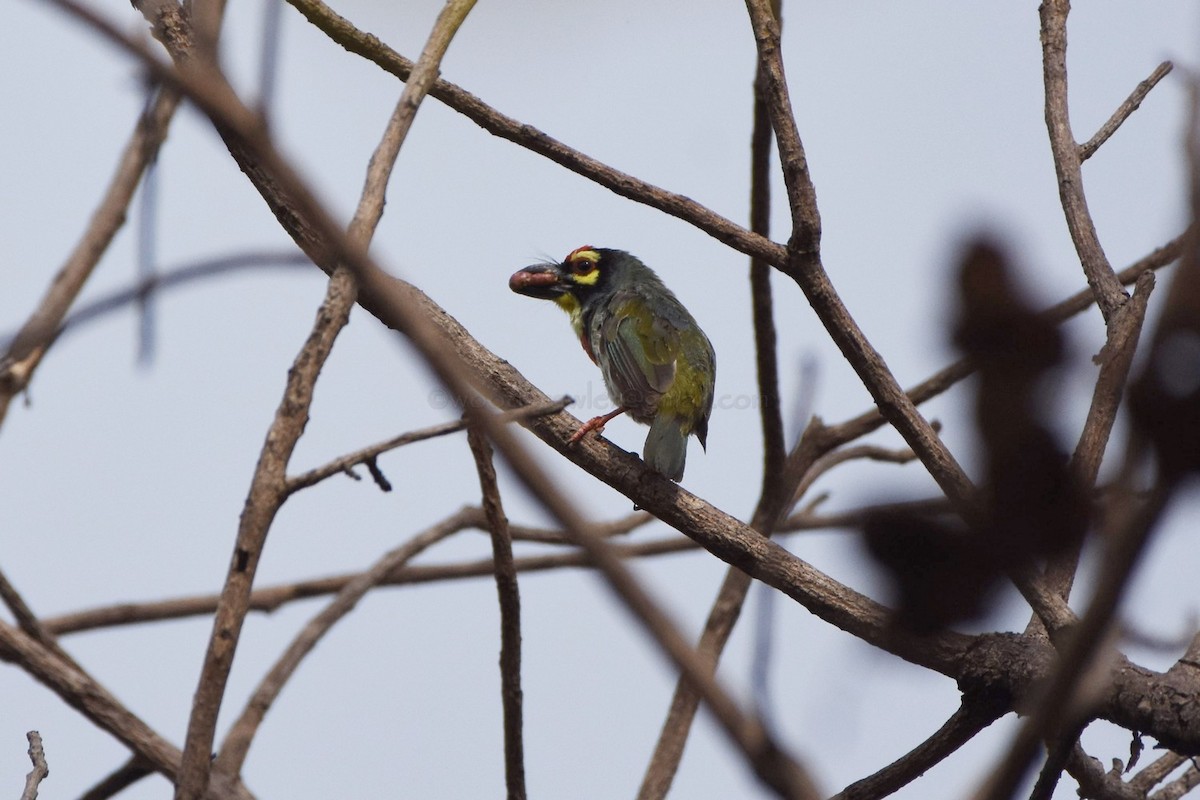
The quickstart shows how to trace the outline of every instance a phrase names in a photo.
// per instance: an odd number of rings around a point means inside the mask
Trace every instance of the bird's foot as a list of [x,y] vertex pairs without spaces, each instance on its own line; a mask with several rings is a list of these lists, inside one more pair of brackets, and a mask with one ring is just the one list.
[[569,441],[569,444],[575,444],[581,440],[588,434],[593,432],[598,436],[604,431],[607,418],[603,416],[597,416],[582,425]]
[[626,407],[619,407],[608,414],[595,417],[583,424],[569,440],[569,444],[574,444],[580,441],[589,433],[593,432],[597,435],[601,434],[604,430],[607,422],[626,411]]

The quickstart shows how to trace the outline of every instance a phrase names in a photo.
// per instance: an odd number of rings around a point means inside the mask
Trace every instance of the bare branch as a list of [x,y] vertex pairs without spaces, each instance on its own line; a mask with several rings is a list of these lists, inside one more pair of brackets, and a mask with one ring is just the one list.
[[1149,93],[1173,68],[1171,61],[1164,61],[1144,80],[1140,82],[1126,100],[1116,109],[1112,115],[1100,128],[1095,135],[1084,144],[1079,146],[1079,161],[1086,161],[1099,149],[1140,106]]
[[[1100,356],[1101,366],[1087,417],[1072,459],[1072,468],[1082,490],[1089,491],[1094,486],[1126,386],[1129,372],[1143,325],[1150,293],[1154,285],[1154,273],[1147,272],[1140,276],[1132,299],[1117,311],[1109,328],[1108,341]],[[1046,583],[1065,600],[1069,598],[1083,542],[1048,563],[1046,570]]]
[[1200,770],[1193,764],[1178,778],[1159,791],[1150,796],[1150,800],[1178,800],[1200,784]]
[[363,246],[370,241],[382,216],[387,184],[400,150],[421,104],[437,77],[441,61],[452,39],[475,4],[475,0],[448,0],[440,12],[416,65],[407,81],[379,144],[372,154],[362,195],[354,217],[349,225],[347,235],[352,246]]
[[139,757],[135,755],[80,795],[79,800],[108,800],[149,775],[154,774],[154,770]]
[[523,738],[523,698],[521,686],[521,624],[519,591],[512,550],[512,541],[498,488],[491,447],[486,438],[474,428],[469,428],[467,438],[474,457],[481,487],[482,499],[492,543],[494,569],[501,619],[501,649],[500,653],[501,693],[504,716],[504,739],[507,800],[522,800],[526,797]]
[[1081,167],[1081,154],[1072,134],[1069,120],[1066,59],[1066,22],[1070,6],[1068,0],[1046,0],[1040,7],[1046,121],[1058,182],[1060,198],[1069,230],[1084,272],[1105,320],[1108,324],[1127,298],[1102,248],[1089,211],[1083,186]]
[[0,357],[0,425],[2,425],[11,399],[25,389],[70,307],[125,220],[128,207],[145,170],[154,159],[166,133],[168,125],[178,104],[179,96],[174,90],[164,89],[159,92],[147,111],[138,122],[119,159],[116,172],[82,236],[54,279],[38,307],[6,348],[6,352]]
[[1129,781],[1129,785],[1138,791],[1144,796],[1157,785],[1162,782],[1176,769],[1188,760],[1182,755],[1172,752],[1167,752],[1135,774]]
[[939,730],[913,750],[874,774],[852,784],[830,800],[874,800],[888,796],[914,780],[961,748],[977,734],[1009,711],[1006,703],[996,703],[995,698],[979,697],[964,697],[960,706]]
[[[406,433],[337,458],[325,465],[288,479],[284,490],[289,495],[314,485],[332,476],[344,473],[355,466],[366,462],[384,453],[406,445],[464,430],[468,425],[465,418]],[[536,404],[499,415],[501,422],[518,421],[537,416],[559,412],[572,402],[571,398],[565,397],[552,403]]]
[[50,774],[43,748],[41,737],[38,731],[29,731],[26,736],[29,743],[28,752],[33,768],[26,778],[26,784],[19,800],[36,800],[40,783]]
[[[773,298],[770,280],[771,266],[761,258],[752,256],[750,260],[750,280],[760,412],[764,445],[762,486],[760,496],[766,501],[777,489],[778,482],[782,475],[787,449],[785,441],[778,376],[777,336],[773,316]],[[751,231],[769,239],[771,201],[770,176],[772,128],[767,104],[765,79],[759,64],[754,83],[753,127],[751,138],[751,190],[749,216]],[[780,16],[781,0],[772,0],[772,10],[776,17]]]

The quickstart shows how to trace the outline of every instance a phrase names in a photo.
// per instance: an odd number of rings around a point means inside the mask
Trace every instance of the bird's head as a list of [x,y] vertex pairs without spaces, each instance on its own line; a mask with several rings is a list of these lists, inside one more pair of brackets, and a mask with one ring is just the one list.
[[621,251],[593,247],[589,245],[575,249],[560,263],[540,263],[525,267],[512,275],[509,282],[510,289],[516,293],[540,299],[552,300],[573,315],[592,297],[599,296],[611,287],[618,276],[626,254]]

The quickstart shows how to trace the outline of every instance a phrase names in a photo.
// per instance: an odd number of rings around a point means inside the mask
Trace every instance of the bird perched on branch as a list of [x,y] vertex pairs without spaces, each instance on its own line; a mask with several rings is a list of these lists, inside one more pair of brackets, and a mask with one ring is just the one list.
[[513,273],[509,283],[511,291],[535,298],[552,300],[567,312],[586,353],[600,367],[609,395],[618,406],[611,413],[590,419],[570,440],[575,443],[590,432],[600,433],[608,421],[626,411],[634,420],[650,426],[643,453],[644,461],[661,474],[678,482],[684,474],[688,435],[695,435],[704,448],[713,400],[716,360],[711,343],[688,311],[650,268],[626,251],[585,246],[572,251],[561,263],[538,263]]

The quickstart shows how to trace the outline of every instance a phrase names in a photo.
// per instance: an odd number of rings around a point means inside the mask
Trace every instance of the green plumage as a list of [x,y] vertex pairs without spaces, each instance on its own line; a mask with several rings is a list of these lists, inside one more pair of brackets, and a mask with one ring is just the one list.
[[688,436],[694,434],[705,447],[714,391],[715,357],[711,343],[687,310],[653,272],[634,256],[619,250],[585,247],[575,250],[560,264],[537,264],[513,274],[509,286],[518,293],[555,301],[567,311],[586,351],[599,366],[611,399],[619,406],[615,414],[591,420],[577,436],[602,428],[607,419],[624,410],[637,421],[651,426],[642,456],[656,471],[678,482],[683,476]]

